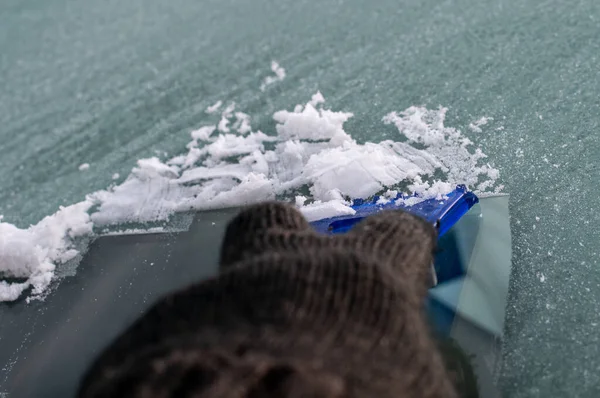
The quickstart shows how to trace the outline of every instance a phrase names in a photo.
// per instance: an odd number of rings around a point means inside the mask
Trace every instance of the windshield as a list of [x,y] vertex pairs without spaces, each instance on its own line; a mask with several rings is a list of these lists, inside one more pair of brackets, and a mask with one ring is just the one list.
[[441,281],[428,302],[434,328],[475,358],[479,386],[506,397],[591,395],[597,388],[598,355],[596,345],[598,272],[595,204],[600,194],[594,180],[598,150],[597,43],[600,3],[589,0],[576,2],[461,1],[291,1],[131,1],[9,0],[0,4],[0,291],[0,395],[26,397],[44,391],[67,397],[89,357],[163,293],[213,274],[224,224],[235,207],[276,198],[294,203],[311,220],[349,213],[352,201],[380,195],[383,201],[405,194],[408,201],[442,197],[462,183],[480,197],[481,219],[470,213],[443,243],[436,266]]

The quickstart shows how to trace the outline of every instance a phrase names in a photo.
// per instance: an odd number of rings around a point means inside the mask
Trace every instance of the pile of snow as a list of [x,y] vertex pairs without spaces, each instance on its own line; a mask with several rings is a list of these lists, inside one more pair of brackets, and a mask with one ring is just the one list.
[[41,220],[38,224],[27,229],[20,229],[11,224],[1,222],[0,216],[0,276],[7,278],[15,278],[24,279],[24,282],[14,282],[0,281],[0,301],[14,301],[28,288],[32,288],[31,297],[42,298],[54,275],[56,265],[64,263],[78,256],[78,251],[74,249],[74,239],[91,234],[93,226],[88,211],[94,203],[87,200],[68,207],[61,207],[58,212]]
[[[204,126],[192,132],[186,153],[162,162],[159,158],[141,159],[124,182],[108,189],[90,194],[83,202],[61,209],[36,225],[24,230],[0,221],[0,275],[7,279],[0,283],[0,301],[16,300],[26,288],[33,287],[30,298],[40,298],[54,276],[55,267],[77,255],[74,244],[76,238],[92,234],[92,227],[131,222],[152,222],[166,220],[176,212],[239,206],[282,197],[293,199],[309,220],[355,213],[350,206],[352,199],[382,194],[382,203],[396,197],[398,191],[417,195],[404,201],[409,205],[428,198],[441,198],[459,184],[466,184],[478,193],[493,190],[499,171],[482,162],[485,155],[457,130],[443,125],[447,109],[430,110],[420,107],[412,107],[400,113],[390,113],[383,118],[383,123],[395,125],[402,140],[359,144],[344,129],[344,123],[352,117],[351,113],[334,111],[324,108],[324,97],[317,92],[307,104],[296,106],[293,111],[282,110],[275,113],[276,131],[270,134],[252,130],[250,115],[235,111],[235,103],[231,103],[222,111],[218,124]],[[220,101],[206,110],[215,114],[222,105]],[[275,62],[272,68],[279,77],[285,74]],[[301,190],[308,187],[309,197],[300,195]],[[434,175],[443,175],[443,179],[435,180]]]

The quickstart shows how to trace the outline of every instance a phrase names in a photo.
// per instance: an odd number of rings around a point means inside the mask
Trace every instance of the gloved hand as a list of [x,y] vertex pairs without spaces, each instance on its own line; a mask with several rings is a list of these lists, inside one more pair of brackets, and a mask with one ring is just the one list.
[[79,397],[455,397],[456,393],[430,334],[423,313],[436,239],[434,227],[406,212],[383,212],[366,219],[345,235],[327,236],[316,234],[295,207],[280,203],[266,203],[244,209],[228,226],[221,251],[220,275],[170,295],[161,300],[123,334],[100,356],[84,379]]

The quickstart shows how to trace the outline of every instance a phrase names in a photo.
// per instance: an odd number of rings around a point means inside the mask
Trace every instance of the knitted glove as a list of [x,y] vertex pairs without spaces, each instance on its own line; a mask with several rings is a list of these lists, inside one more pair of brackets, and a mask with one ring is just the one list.
[[430,277],[429,271],[436,239],[434,227],[405,212],[384,212],[368,218],[344,235],[326,236],[316,234],[296,208],[280,203],[268,203],[246,208],[228,225],[221,252],[220,275],[163,298],[107,348],[84,378],[79,397],[410,397],[455,397],[456,393],[426,325],[423,308]]

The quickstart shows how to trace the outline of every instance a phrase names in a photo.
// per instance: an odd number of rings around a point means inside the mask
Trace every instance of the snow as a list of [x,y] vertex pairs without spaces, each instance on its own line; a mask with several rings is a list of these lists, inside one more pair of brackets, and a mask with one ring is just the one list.
[[278,62],[273,60],[271,63],[271,70],[274,74],[274,76],[267,76],[262,83],[260,87],[260,91],[265,91],[267,87],[277,82],[284,80],[286,76],[286,72],[284,68],[280,66]]
[[445,115],[449,109],[442,107],[436,110],[431,110],[421,107],[411,107],[400,113],[392,112],[383,118],[384,123],[394,124],[400,133],[406,137],[410,145],[419,144],[424,145],[426,149],[418,150],[418,157],[435,159],[440,165],[439,170],[444,173],[446,182],[453,184],[461,183],[467,185],[477,192],[483,192],[491,188],[498,177],[498,170],[487,164],[480,164],[487,156],[478,148],[473,149],[473,143],[456,128],[444,126]]
[[217,128],[220,132],[229,133],[230,131],[229,125],[231,117],[236,105],[234,101],[222,112],[221,117],[221,119],[218,124]]
[[242,134],[246,134],[250,132],[251,130],[250,120],[250,116],[248,114],[241,112],[237,112],[235,113],[236,121],[233,126],[233,129],[237,131],[238,133]]
[[316,140],[335,139],[337,143],[344,141],[351,141],[350,136],[343,131],[343,124],[354,114],[342,112],[334,112],[320,108],[318,110],[313,104],[314,100],[303,106],[297,106],[293,112],[285,110],[276,112],[273,117],[278,124],[276,128],[278,134],[281,139],[295,139]]
[[72,247],[75,239],[92,233],[92,225],[88,211],[93,204],[90,200],[86,200],[71,206],[62,207],[53,215],[46,217],[37,224],[26,229],[20,229],[11,224],[0,222],[0,275],[6,278],[22,278],[26,281],[12,283],[0,280],[0,301],[14,301],[27,289],[32,288],[29,298],[42,298],[52,279],[57,264],[62,264],[74,258],[79,253]]
[[167,233],[166,229],[163,227],[155,227],[153,228],[142,229],[140,228],[133,228],[122,230],[106,232],[103,236],[112,236],[135,235],[146,234]]
[[482,132],[481,126],[487,125],[490,120],[494,120],[492,119],[494,118],[482,117],[481,118],[474,122],[469,124],[469,128],[470,130],[475,132],[480,133]]
[[191,144],[193,144],[190,146],[197,146],[199,140],[202,141],[208,141],[211,135],[212,135],[216,128],[216,126],[212,125],[208,125],[210,126],[204,126],[198,129],[191,132],[191,136],[193,140]]
[[222,101],[220,100],[214,104],[206,108],[205,112],[209,114],[212,114],[217,112],[218,110],[222,105]]
[[[106,189],[91,193],[81,202],[62,209],[25,230],[11,224],[0,222],[0,278],[0,301],[13,301],[27,293],[29,299],[42,298],[55,275],[56,267],[77,257],[77,239],[93,236],[93,228],[132,222],[139,223],[167,221],[175,213],[238,206],[279,198],[289,198],[309,220],[354,214],[351,204],[353,199],[382,195],[381,203],[395,199],[400,192],[409,196],[399,200],[408,206],[429,198],[441,199],[458,184],[466,184],[478,194],[485,194],[497,188],[498,171],[485,162],[486,155],[457,129],[443,125],[447,108],[431,109],[412,107],[402,112],[393,112],[383,117],[383,123],[395,125],[397,132],[396,140],[357,143],[343,126],[354,115],[349,112],[327,109],[323,95],[318,91],[307,103],[295,106],[293,111],[283,110],[274,113],[275,130],[265,133],[252,128],[250,115],[235,110],[236,104],[232,102],[221,112],[218,125],[208,124],[191,131],[187,151],[163,162],[157,157],[140,159],[125,180]],[[280,81],[286,75],[283,70],[275,61],[271,67]],[[207,113],[216,113],[224,103],[220,101],[207,109]],[[138,229],[118,233],[139,233]]]
[[301,207],[301,211],[305,217],[309,221],[315,221],[317,220],[331,217],[333,213],[333,215],[353,215],[357,212],[346,204],[342,203],[339,201],[334,200],[327,202],[320,202],[320,201]]
[[228,133],[230,132],[230,128],[228,127],[229,123],[229,121],[224,115],[218,124],[218,130],[221,132]]

